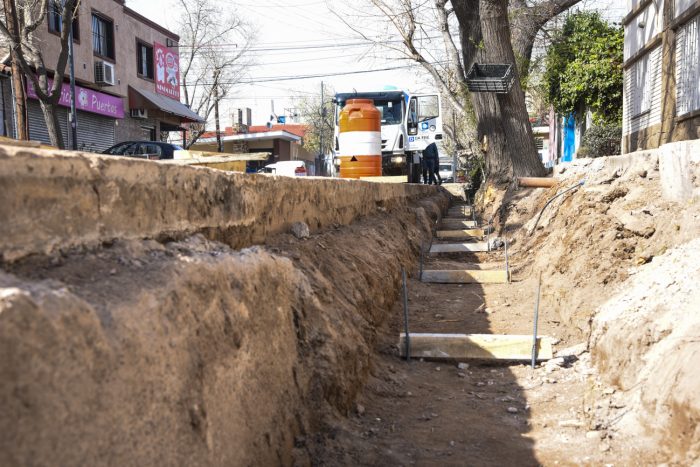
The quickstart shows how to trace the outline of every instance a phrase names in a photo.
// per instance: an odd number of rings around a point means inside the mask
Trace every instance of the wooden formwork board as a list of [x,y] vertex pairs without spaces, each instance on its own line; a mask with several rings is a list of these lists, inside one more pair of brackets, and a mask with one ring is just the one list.
[[472,208],[469,206],[453,206],[448,209],[448,212],[451,213],[467,215],[471,215],[472,213]]
[[426,270],[422,272],[421,281],[429,283],[466,283],[499,284],[508,283],[508,272],[504,270]]
[[460,243],[438,244],[433,244],[430,249],[430,253],[448,253],[471,252],[485,252],[489,251],[488,244],[484,242],[477,242],[473,243]]
[[469,220],[465,218],[453,218],[447,217],[442,219],[441,223],[441,227],[446,230],[451,229],[477,228],[477,223],[473,220]]
[[460,230],[440,230],[436,232],[437,238],[442,239],[467,238],[480,238],[485,236],[485,233],[483,229],[464,229]]
[[[512,360],[530,360],[532,356],[533,335],[457,334],[410,333],[410,357],[415,358],[446,359],[462,360],[473,359]],[[540,336],[537,339],[537,360],[547,360],[553,358],[551,338]],[[401,356],[406,357],[405,334],[400,334],[399,347]]]

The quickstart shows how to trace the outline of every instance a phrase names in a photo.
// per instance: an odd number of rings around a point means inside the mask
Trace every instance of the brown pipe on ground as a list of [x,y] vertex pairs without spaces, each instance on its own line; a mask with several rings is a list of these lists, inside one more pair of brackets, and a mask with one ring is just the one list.
[[558,181],[557,179],[548,177],[518,177],[518,183],[520,187],[541,188],[549,188],[557,185]]

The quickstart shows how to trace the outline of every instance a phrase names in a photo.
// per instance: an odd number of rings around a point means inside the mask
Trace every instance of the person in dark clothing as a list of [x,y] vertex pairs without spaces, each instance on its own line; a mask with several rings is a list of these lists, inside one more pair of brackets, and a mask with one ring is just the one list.
[[433,142],[428,145],[423,152],[423,159],[427,169],[428,175],[428,180],[425,180],[425,171],[424,174],[424,183],[429,184],[438,184],[435,174],[438,167],[439,157],[438,150],[436,144]]

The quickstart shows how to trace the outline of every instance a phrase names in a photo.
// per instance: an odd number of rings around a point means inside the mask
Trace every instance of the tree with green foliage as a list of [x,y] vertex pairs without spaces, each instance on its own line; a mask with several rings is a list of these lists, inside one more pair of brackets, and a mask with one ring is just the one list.
[[547,52],[545,68],[545,80],[548,99],[558,113],[567,114],[585,108],[592,110],[595,125],[619,125],[622,117],[623,91],[623,46],[624,42],[623,27],[605,22],[597,12],[581,11],[569,16],[560,32],[555,37]]

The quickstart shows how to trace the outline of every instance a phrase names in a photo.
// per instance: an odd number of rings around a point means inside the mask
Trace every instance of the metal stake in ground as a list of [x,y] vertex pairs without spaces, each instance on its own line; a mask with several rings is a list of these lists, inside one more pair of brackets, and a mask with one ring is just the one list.
[[541,278],[542,274],[540,270],[538,281],[536,301],[534,318],[533,337],[532,356],[532,360],[531,365],[533,369],[535,368],[537,355],[537,338],[538,320],[539,304],[540,300]]
[[510,283],[509,265],[508,250],[508,240],[506,236],[504,240],[505,256],[505,266],[507,282]]
[[402,267],[403,296],[404,317],[405,339],[405,357],[407,361],[410,361],[410,339],[408,323],[408,300],[407,287],[406,272]]
[[422,280],[423,271],[424,253],[424,245],[422,241],[421,240],[420,251],[420,263],[419,276],[419,280]]

